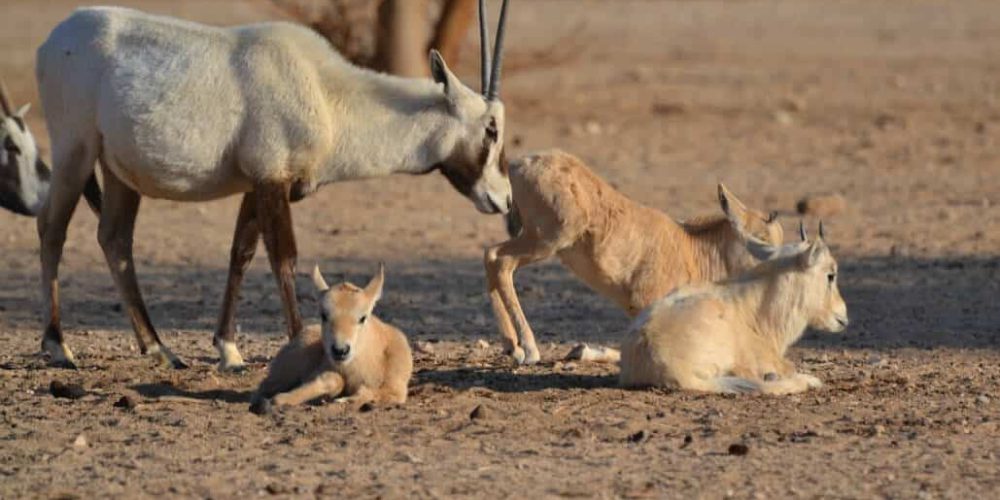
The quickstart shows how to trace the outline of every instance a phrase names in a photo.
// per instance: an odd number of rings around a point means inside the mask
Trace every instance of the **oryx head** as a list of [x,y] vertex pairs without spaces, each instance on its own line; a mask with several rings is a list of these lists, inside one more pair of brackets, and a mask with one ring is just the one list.
[[369,329],[373,309],[381,296],[384,280],[384,266],[380,264],[377,273],[363,289],[348,282],[343,282],[332,287],[328,286],[318,267],[314,267],[312,278],[319,301],[322,324],[321,336],[325,352],[335,363],[348,363],[358,351],[360,345],[364,343],[370,335]]
[[478,210],[484,213],[507,213],[511,205],[511,191],[504,152],[504,135],[505,117],[504,104],[498,99],[505,27],[508,0],[504,0],[501,9],[492,62],[488,45],[484,0],[479,0],[479,20],[481,44],[481,94],[464,86],[448,68],[440,54],[432,49],[430,56],[431,75],[437,83],[442,84],[450,117],[455,121],[441,141],[447,151],[444,161],[437,165],[455,189],[474,202]]
[[0,206],[16,213],[31,216],[35,216],[48,195],[50,174],[49,168],[40,160],[35,140],[25,124],[24,118],[30,106],[26,104],[15,111],[4,85],[0,81]]

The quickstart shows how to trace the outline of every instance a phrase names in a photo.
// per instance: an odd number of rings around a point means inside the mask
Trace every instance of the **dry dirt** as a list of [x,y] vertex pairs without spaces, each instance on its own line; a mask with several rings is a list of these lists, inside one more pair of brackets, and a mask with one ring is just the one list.
[[[670,391],[626,391],[615,388],[615,368],[554,363],[578,339],[614,345],[627,319],[552,262],[524,270],[517,278],[526,310],[544,344],[545,364],[515,369],[500,353],[485,294],[480,259],[483,247],[504,238],[500,218],[480,215],[437,174],[331,185],[294,208],[302,270],[319,261],[327,272],[362,282],[382,259],[389,265],[386,295],[377,312],[434,350],[418,356],[410,401],[403,407],[378,407],[368,413],[331,402],[264,419],[247,413],[247,398],[283,339],[279,304],[264,256],[258,255],[244,289],[241,345],[253,368],[239,375],[216,373],[210,338],[219,305],[237,199],[196,205],[147,200],[140,216],[136,248],[140,276],[152,315],[166,342],[194,366],[186,371],[161,371],[139,357],[95,238],[96,218],[82,207],[73,221],[62,270],[64,323],[83,367],[80,371],[49,370],[38,352],[37,244],[33,220],[0,213],[0,497],[243,497],[247,495],[449,497],[986,497],[1000,488],[1000,356],[1000,3],[993,1],[619,1],[514,1],[504,89],[512,154],[557,146],[576,153],[634,198],[682,217],[713,211],[714,184],[721,179],[753,205],[790,211],[805,194],[842,193],[849,208],[827,221],[853,323],[843,335],[808,334],[791,355],[828,384],[821,390],[797,397],[721,397]],[[19,102],[36,98],[31,70],[34,49],[73,3],[5,0],[0,17],[0,71]],[[225,25],[277,17],[266,2],[164,1],[123,3]],[[89,395],[77,400],[52,398],[50,382],[81,383]],[[316,321],[307,278],[299,279],[304,311]],[[475,82],[476,66],[468,58],[459,66],[467,81]],[[125,394],[139,403],[132,411],[113,406]],[[47,145],[37,110],[30,124]]]

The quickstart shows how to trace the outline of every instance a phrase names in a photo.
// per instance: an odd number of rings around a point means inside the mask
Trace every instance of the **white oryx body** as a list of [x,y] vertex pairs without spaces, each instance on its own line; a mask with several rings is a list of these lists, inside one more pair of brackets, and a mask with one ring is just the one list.
[[430,64],[434,81],[387,76],[353,66],[308,28],[286,23],[268,23],[227,28],[213,27],[121,8],[81,8],[56,27],[37,52],[36,75],[52,142],[53,168],[51,194],[39,217],[43,292],[48,323],[42,343],[55,364],[74,365],[72,354],[63,342],[59,315],[58,270],[66,228],[80,194],[93,183],[95,162],[100,162],[105,179],[98,236],[143,351],[177,367],[184,365],[162,345],[148,317],[135,276],[132,251],[135,217],[142,196],[199,202],[245,192],[231,250],[229,277],[215,339],[225,369],[244,365],[235,345],[235,306],[242,277],[262,236],[278,281],[290,338],[303,329],[294,288],[295,242],[289,205],[326,183],[400,173],[421,174],[438,170],[483,213],[509,211],[511,194],[503,156],[504,104],[497,98],[506,0],[496,41],[496,63],[491,65],[486,49],[483,55],[483,94],[468,89],[448,69],[440,55],[432,50]]
[[[253,190],[254,181],[288,180],[307,194],[323,183],[401,173],[424,173],[448,159],[468,133],[466,117],[486,115],[488,105],[503,107],[499,101],[489,104],[477,93],[457,84],[453,90],[465,117],[454,117],[440,85],[430,80],[405,79],[372,72],[349,64],[323,38],[304,27],[288,23],[270,23],[230,28],[217,28],[121,8],[87,8],[79,10],[55,29],[38,53],[38,79],[47,119],[53,126],[53,149],[79,140],[82,131],[97,141],[105,164],[124,184],[146,196],[185,201],[204,201]],[[487,195],[500,208],[506,207],[510,187],[494,159],[482,177],[473,201],[488,211]]]

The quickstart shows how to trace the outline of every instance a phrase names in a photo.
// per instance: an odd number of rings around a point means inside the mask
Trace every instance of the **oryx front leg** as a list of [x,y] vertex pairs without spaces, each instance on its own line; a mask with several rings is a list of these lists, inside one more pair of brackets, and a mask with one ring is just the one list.
[[54,163],[49,198],[44,203],[36,221],[40,243],[41,277],[42,298],[44,306],[42,315],[46,325],[42,340],[42,350],[49,355],[49,363],[58,367],[76,368],[76,361],[71,351],[65,344],[61,326],[58,272],[66,236],[66,231],[87,181],[93,172],[97,148],[96,144],[89,147],[82,143],[72,146],[55,143],[53,151]]
[[302,321],[296,298],[294,275],[297,255],[295,238],[290,209],[289,186],[285,184],[261,184],[256,187],[254,192],[256,199],[257,219],[267,250],[272,271],[277,281],[282,300],[287,326],[287,334],[290,339],[295,337],[302,331]]
[[296,406],[326,395],[335,397],[343,391],[345,385],[343,377],[339,373],[329,371],[321,373],[311,380],[289,391],[275,395],[272,400],[275,407],[281,407]]
[[171,352],[161,341],[152,325],[138,285],[133,258],[133,238],[136,218],[141,198],[139,194],[124,184],[108,169],[104,167],[104,193],[98,231],[98,240],[103,250],[112,275],[133,328],[142,353],[152,356],[160,365],[175,368],[187,368],[186,364]]
[[535,342],[533,331],[527,321],[518,299],[513,281],[514,272],[519,268],[552,256],[556,251],[555,247],[546,244],[527,232],[508,241],[487,250],[484,257],[487,279],[488,291],[491,303],[506,349],[519,364],[534,364],[540,360],[540,354]]
[[254,193],[248,193],[244,195],[237,220],[232,244],[228,277],[217,328],[213,342],[220,355],[219,371],[231,371],[243,369],[245,364],[236,344],[235,337],[235,316],[238,304],[241,285],[244,275],[254,256],[260,236]]

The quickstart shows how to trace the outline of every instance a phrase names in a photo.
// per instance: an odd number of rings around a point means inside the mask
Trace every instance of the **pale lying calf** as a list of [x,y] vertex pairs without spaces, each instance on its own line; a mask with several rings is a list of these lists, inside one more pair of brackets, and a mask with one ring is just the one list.
[[408,383],[412,374],[412,356],[406,336],[398,329],[378,319],[372,311],[381,294],[384,281],[384,269],[380,266],[378,273],[363,289],[346,282],[329,288],[318,268],[313,270],[313,280],[320,296],[322,326],[307,329],[281,349],[271,364],[269,374],[262,382],[251,403],[251,412],[265,413],[271,405],[277,407],[298,405],[322,396],[349,396],[349,400],[356,403],[369,402],[405,403],[408,390]]
[[796,372],[793,364],[784,357],[787,349],[800,338],[806,327],[833,332],[842,331],[848,324],[847,309],[837,286],[837,264],[823,240],[821,227],[819,240],[777,247],[749,239],[748,246],[755,254],[767,260],[745,274],[726,282],[682,287],[651,306],[636,319],[622,347],[620,381],[623,386],[652,386],[677,385],[684,389],[712,392],[760,392],[772,394],[796,393],[823,385],[816,377]]
[[555,255],[579,278],[600,294],[611,299],[632,316],[676,287],[684,284],[716,281],[756,265],[729,220],[737,220],[752,233],[769,242],[780,243],[784,235],[774,215],[749,209],[719,184],[720,203],[728,216],[706,217],[687,222],[677,222],[663,213],[630,200],[596,175],[578,158],[559,150],[531,155],[510,164],[510,175],[516,215],[521,221],[511,223],[512,232],[520,232],[509,240],[486,250],[485,265],[490,299],[505,346],[518,363],[534,363],[540,359],[532,331],[521,308],[513,283],[513,273],[519,268]]

